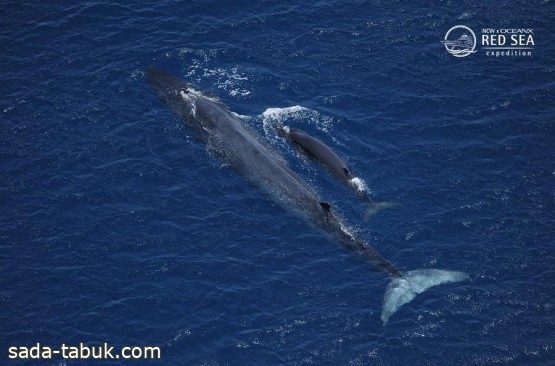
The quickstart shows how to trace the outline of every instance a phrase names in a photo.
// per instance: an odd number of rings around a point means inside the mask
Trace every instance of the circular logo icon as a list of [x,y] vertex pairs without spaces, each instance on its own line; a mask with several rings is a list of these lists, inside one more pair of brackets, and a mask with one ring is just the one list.
[[468,27],[461,25],[457,25],[448,30],[442,42],[449,53],[456,57],[465,57],[475,52],[476,44],[476,37],[474,32]]

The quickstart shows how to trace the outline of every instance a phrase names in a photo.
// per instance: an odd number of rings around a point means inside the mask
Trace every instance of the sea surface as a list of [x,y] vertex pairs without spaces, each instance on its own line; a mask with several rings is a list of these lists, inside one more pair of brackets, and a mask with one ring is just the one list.
[[[0,17],[0,364],[5,365],[486,365],[555,365],[555,6],[552,1],[453,2],[351,1],[220,1],[103,1],[2,1]],[[215,95],[273,146],[286,161],[348,221],[354,231],[401,270],[436,268],[466,272],[468,280],[431,288],[400,309],[384,327],[379,317],[388,278],[249,183],[214,152],[199,143],[172,112],[158,100],[144,78],[147,65],[164,69]],[[376,199],[401,203],[364,221],[365,203],[319,166],[301,156],[275,134],[274,125],[281,123],[304,130],[325,142],[342,156]],[[463,59],[451,56],[440,41],[451,27],[460,24],[471,27],[479,38],[482,28],[533,28],[535,45],[532,57],[487,57],[483,48]],[[159,360],[69,360],[55,355],[50,360],[8,360],[8,346],[78,344],[161,347]]]

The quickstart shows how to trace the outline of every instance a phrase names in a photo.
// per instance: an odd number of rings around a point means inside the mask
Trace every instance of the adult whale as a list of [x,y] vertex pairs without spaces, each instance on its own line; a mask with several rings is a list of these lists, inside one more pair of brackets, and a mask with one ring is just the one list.
[[277,128],[278,134],[298,148],[299,150],[318,162],[340,181],[355,191],[358,196],[367,203],[368,207],[364,215],[364,219],[367,220],[369,216],[374,214],[383,209],[399,205],[397,203],[381,201],[375,201],[371,198],[363,181],[359,178],[354,176],[344,160],[339,157],[330,147],[320,140],[310,135],[303,131],[280,125]]
[[463,280],[467,276],[462,272],[428,269],[401,272],[348,228],[343,219],[333,212],[329,204],[325,203],[311,187],[295,173],[273,149],[262,140],[258,133],[247,126],[221,102],[196,90],[189,84],[165,72],[149,67],[146,72],[146,78],[160,99],[170,107],[182,120],[187,127],[195,133],[196,137],[214,149],[234,168],[254,184],[266,191],[280,203],[293,208],[305,217],[315,226],[338,240],[347,248],[374,265],[375,269],[387,273],[392,279],[386,290],[382,307],[381,321],[385,325],[391,315],[397,311],[402,305],[409,302],[418,294],[435,285]]

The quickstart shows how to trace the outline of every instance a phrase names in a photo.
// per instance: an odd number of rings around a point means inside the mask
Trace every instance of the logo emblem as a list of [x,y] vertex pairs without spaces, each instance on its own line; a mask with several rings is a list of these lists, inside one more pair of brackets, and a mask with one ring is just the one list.
[[468,27],[461,25],[457,25],[448,30],[442,42],[448,52],[452,55],[456,57],[465,57],[475,52],[476,44],[476,37],[474,32]]

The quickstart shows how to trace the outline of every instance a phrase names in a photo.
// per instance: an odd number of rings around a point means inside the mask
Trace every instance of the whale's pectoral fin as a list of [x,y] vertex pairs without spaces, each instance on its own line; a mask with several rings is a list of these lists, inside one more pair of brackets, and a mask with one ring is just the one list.
[[329,203],[323,202],[319,202],[321,206],[324,210],[327,213],[331,213],[331,205]]

